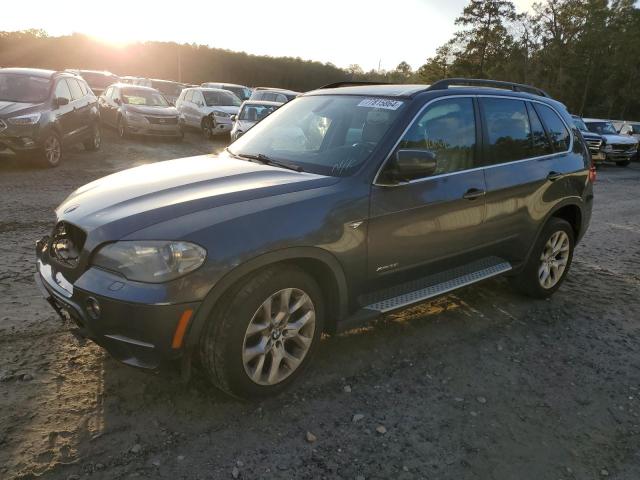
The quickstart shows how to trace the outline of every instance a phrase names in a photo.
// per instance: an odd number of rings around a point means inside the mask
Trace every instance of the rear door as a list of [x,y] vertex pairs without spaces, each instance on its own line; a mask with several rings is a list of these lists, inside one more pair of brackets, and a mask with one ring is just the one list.
[[483,171],[479,164],[479,127],[474,98],[461,96],[438,99],[426,106],[405,133],[396,149],[418,149],[431,151],[436,156],[437,168],[433,175],[394,185],[385,182],[386,170],[394,168],[392,159],[382,168],[372,189],[368,234],[369,240],[369,277],[375,279],[384,274],[403,271],[425,265],[444,265],[448,268],[480,259],[486,239],[482,229],[485,213],[485,183]]
[[[554,199],[563,193],[557,191],[562,182],[553,184],[567,172],[565,159],[570,147],[570,134],[565,124],[551,108],[540,103],[517,98],[484,96],[479,99],[483,123],[485,174],[487,190],[486,202],[487,210],[486,224],[493,237],[494,251],[510,261],[524,260],[540,225]],[[538,107],[543,108],[545,113],[553,115],[553,133],[543,125]]]
[[88,98],[84,93],[78,81],[73,78],[66,78],[70,90],[72,99],[73,111],[74,136],[78,137],[82,136],[88,132],[90,128],[90,107]]

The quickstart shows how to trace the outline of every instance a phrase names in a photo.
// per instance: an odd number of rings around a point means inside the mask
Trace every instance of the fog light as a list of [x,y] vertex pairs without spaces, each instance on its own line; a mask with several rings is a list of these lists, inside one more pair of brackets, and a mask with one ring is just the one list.
[[91,297],[87,299],[86,304],[86,310],[88,314],[93,320],[97,320],[100,316],[101,310],[100,306],[98,302],[95,298]]
[[28,147],[33,146],[35,143],[33,139],[29,137],[21,137],[21,141],[23,145],[23,146]]

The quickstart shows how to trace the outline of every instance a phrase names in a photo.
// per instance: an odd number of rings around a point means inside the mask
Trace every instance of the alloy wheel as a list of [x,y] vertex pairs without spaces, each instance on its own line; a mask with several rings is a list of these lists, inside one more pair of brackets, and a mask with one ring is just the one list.
[[548,289],[552,288],[560,281],[568,263],[570,251],[570,242],[569,237],[566,232],[561,230],[553,233],[545,245],[540,258],[540,265],[538,271],[538,276],[540,284],[543,288]]
[[55,166],[59,163],[61,156],[61,145],[59,139],[54,135],[50,135],[46,140],[44,145],[45,155],[46,160],[50,166]]
[[269,386],[282,382],[301,365],[311,346],[315,334],[316,314],[315,307],[308,294],[298,288],[286,288],[274,293],[265,300],[253,315],[245,334],[242,352],[242,358],[245,371],[251,380],[257,384]]

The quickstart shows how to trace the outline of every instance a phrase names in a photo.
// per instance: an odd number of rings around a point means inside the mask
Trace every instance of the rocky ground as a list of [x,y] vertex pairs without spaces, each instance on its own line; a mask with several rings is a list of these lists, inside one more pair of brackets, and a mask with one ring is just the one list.
[[216,392],[198,373],[188,386],[171,375],[152,375],[118,364],[92,343],[80,346],[41,298],[32,280],[34,241],[52,228],[53,208],[74,188],[98,177],[143,163],[210,152],[224,147],[224,141],[209,142],[192,133],[181,143],[120,139],[107,130],[103,151],[93,154],[71,148],[63,165],[55,170],[36,170],[5,159],[0,162],[0,435],[0,478],[95,479],[340,478],[363,479],[611,479],[637,480],[640,474],[640,165],[623,168],[608,166],[600,168],[592,226],[578,249],[567,282],[550,301],[533,301],[515,294],[506,279],[492,280],[384,318],[373,326],[325,339],[306,378],[280,397],[259,404],[241,403]]

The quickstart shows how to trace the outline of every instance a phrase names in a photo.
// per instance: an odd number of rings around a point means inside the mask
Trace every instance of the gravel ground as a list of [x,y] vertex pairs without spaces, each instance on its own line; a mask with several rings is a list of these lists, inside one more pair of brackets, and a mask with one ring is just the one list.
[[214,390],[199,374],[186,386],[174,376],[149,374],[118,364],[93,344],[79,345],[40,296],[32,280],[34,240],[51,230],[52,208],[77,186],[115,171],[149,162],[210,152],[224,147],[224,141],[209,142],[192,133],[181,143],[119,139],[107,130],[103,151],[92,154],[73,147],[60,169],[38,171],[7,160],[0,161],[0,435],[0,478],[103,479],[331,478],[458,479],[640,479],[640,203],[640,166],[600,168],[592,226],[577,251],[567,282],[550,301],[532,301],[514,293],[505,279],[495,279],[389,316],[374,325],[323,340],[314,365],[301,382],[280,397],[257,404],[237,402]]

